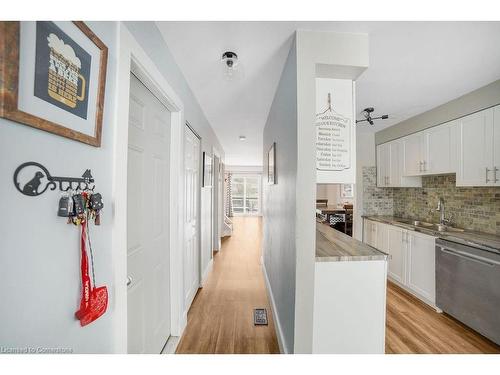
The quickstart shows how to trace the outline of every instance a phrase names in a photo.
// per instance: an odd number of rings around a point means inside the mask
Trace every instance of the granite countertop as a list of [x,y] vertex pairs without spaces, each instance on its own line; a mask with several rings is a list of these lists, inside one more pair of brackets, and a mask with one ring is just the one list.
[[317,222],[316,227],[316,262],[354,261],[386,260],[388,255],[349,236],[330,227],[329,225]]
[[415,226],[412,224],[413,220],[390,216],[377,216],[363,215],[363,218],[388,224],[398,226],[405,229],[419,232],[450,241],[465,245],[482,247],[483,249],[500,253],[500,236],[473,231],[455,232],[450,231],[446,232],[440,232],[434,229]]

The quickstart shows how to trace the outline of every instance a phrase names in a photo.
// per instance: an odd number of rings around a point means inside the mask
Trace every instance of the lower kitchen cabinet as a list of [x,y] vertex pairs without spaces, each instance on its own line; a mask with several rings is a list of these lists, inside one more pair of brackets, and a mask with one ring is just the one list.
[[388,267],[388,277],[402,287],[431,306],[435,307],[435,237],[405,229],[396,226],[364,219],[364,234],[363,241],[369,245],[389,254]]
[[435,237],[415,232],[407,231],[407,253],[408,277],[406,285],[412,290],[426,299],[433,304],[435,303]]
[[[406,266],[406,252],[404,239],[405,235],[404,231],[400,228],[393,226],[388,226],[388,241],[387,252],[390,256],[388,270],[388,274],[391,278],[395,280],[401,284],[405,284]],[[382,249],[379,250],[383,251]]]

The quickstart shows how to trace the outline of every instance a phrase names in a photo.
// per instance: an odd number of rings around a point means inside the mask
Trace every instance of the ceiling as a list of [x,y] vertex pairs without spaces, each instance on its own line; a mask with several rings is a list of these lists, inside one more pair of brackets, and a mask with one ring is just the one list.
[[[500,22],[157,22],[158,27],[210,123],[214,129],[225,151],[226,163],[232,165],[262,165],[262,133],[291,43],[293,32],[297,29],[368,33],[370,40],[370,65],[357,81],[357,112],[368,106],[375,107],[374,115],[389,113],[390,119],[377,121],[373,127],[365,123],[359,126],[360,131],[377,131],[437,106],[496,80],[500,77]],[[236,52],[241,60],[241,75],[229,82],[224,78],[223,65],[220,60],[222,53],[228,50]],[[245,142],[238,139],[240,135],[246,136]]]

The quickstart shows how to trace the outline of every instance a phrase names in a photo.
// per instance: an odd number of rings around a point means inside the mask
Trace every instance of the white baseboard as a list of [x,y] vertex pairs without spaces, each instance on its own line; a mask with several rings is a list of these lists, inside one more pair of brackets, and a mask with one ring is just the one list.
[[205,284],[209,274],[211,271],[213,267],[213,257],[209,262],[207,266],[202,275],[200,286],[203,287]]
[[161,353],[162,354],[175,354],[175,352],[179,343],[180,339],[180,337],[178,336],[170,336]]
[[267,289],[267,293],[271,303],[271,308],[277,336],[280,352],[283,354],[289,354],[288,348],[286,346],[282,329],[278,315],[274,298],[268,277],[264,262],[261,256],[261,263]]

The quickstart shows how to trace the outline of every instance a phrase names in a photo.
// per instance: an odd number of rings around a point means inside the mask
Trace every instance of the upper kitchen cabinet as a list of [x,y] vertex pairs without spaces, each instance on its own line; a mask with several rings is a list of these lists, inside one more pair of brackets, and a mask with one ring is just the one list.
[[456,172],[455,156],[456,150],[456,122],[452,121],[411,135],[403,138],[403,176],[415,176],[452,173]]
[[419,132],[408,136],[403,139],[403,176],[417,176],[423,174],[423,150],[423,133]]
[[403,140],[395,140],[377,146],[377,187],[421,187],[421,177],[407,177],[403,176]]
[[494,117],[493,142],[494,140],[493,147],[493,152],[494,158],[493,163],[493,182],[495,186],[500,186],[500,106],[496,106],[494,109]]
[[458,157],[457,186],[492,186],[499,185],[500,174],[498,170],[500,167],[500,111],[498,106],[469,115],[458,120],[458,136],[457,148]]

